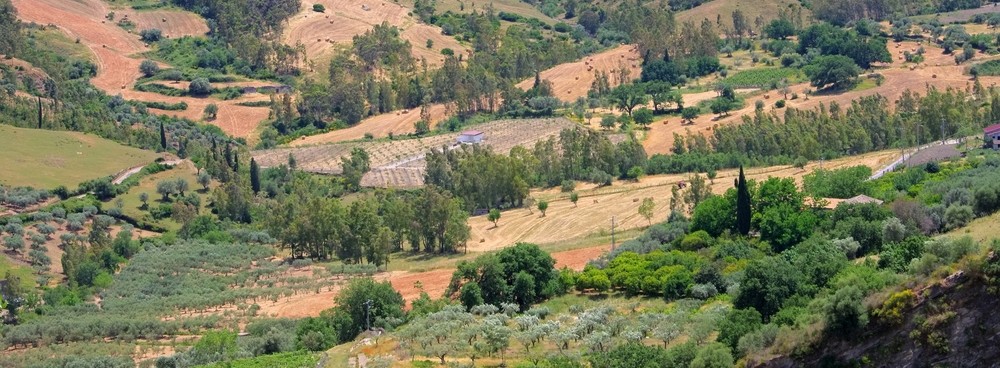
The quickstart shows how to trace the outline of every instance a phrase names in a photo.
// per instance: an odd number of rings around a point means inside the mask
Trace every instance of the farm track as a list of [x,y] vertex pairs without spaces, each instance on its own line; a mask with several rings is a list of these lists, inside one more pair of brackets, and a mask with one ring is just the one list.
[[183,111],[149,110],[159,114],[176,116],[199,121],[206,106],[215,103],[219,108],[217,119],[209,123],[219,126],[227,133],[237,137],[250,138],[260,122],[267,118],[269,111],[268,107],[248,107],[235,104],[255,97],[249,96],[234,100],[224,101],[210,98],[170,97],[154,93],[134,91],[130,88],[140,76],[138,69],[141,60],[132,56],[149,50],[137,37],[103,18],[109,9],[101,2],[96,0],[13,0],[13,5],[17,8],[19,18],[25,21],[55,25],[73,38],[77,38],[95,54],[98,73],[91,81],[96,87],[111,95],[121,94],[125,99],[141,101],[154,101],[172,104],[183,102],[189,106]]

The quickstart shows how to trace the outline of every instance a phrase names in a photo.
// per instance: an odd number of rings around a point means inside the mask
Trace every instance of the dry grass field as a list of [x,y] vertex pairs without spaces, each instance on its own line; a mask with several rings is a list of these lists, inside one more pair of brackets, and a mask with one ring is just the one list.
[[[800,4],[795,0],[758,0],[754,1],[736,0],[713,0],[696,7],[677,13],[676,18],[679,22],[691,21],[698,25],[703,19],[707,19],[714,24],[719,18],[724,27],[732,28],[732,13],[736,10],[743,12],[745,17],[752,22],[760,15],[766,22],[778,17],[780,9],[784,9],[794,4]],[[803,9],[802,16],[804,20],[810,19],[810,13],[807,9]]]
[[[302,2],[302,7],[299,13],[290,18],[284,34],[285,43],[291,45],[302,44],[305,48],[308,59],[313,61],[317,68],[321,69],[333,50],[338,46],[349,45],[353,37],[369,30],[375,25],[385,22],[401,29],[401,37],[411,43],[413,56],[418,59],[426,59],[430,66],[440,65],[443,61],[442,49],[450,48],[457,54],[467,53],[468,49],[459,43],[455,38],[443,35],[438,27],[421,23],[410,15],[410,9],[393,2],[381,0],[376,1],[360,0],[312,0]],[[321,4],[327,9],[322,13],[312,11],[313,4]],[[426,47],[427,40],[432,40],[434,45],[430,48]]]
[[165,37],[170,38],[177,38],[185,36],[201,36],[208,33],[209,29],[205,19],[193,13],[180,10],[162,10],[140,11],[129,9],[116,10],[116,15],[123,17],[127,16],[131,21],[135,23],[137,31],[148,29],[160,29]]
[[[634,45],[623,45],[613,49],[585,57],[585,58],[577,61],[558,65],[540,73],[540,77],[552,83],[554,96],[563,101],[570,102],[586,95],[595,79],[595,73],[601,71],[609,75],[609,80],[612,86],[616,85],[614,74],[623,67],[629,70],[629,80],[639,78],[641,59]],[[530,89],[534,82],[533,76],[515,85],[524,90]]]
[[[537,210],[517,209],[504,211],[497,228],[483,216],[471,217],[469,223],[472,230],[469,250],[478,252],[498,249],[517,242],[547,243],[581,236],[581,234],[602,235],[610,233],[611,218],[615,217],[618,231],[622,231],[647,226],[647,220],[638,214],[638,207],[643,198],[652,197],[656,203],[652,223],[663,222],[669,215],[669,203],[672,188],[680,181],[687,181],[692,175],[686,174],[648,176],[638,182],[620,181],[609,187],[596,188],[591,184],[578,183],[577,188],[580,197],[576,207],[570,202],[568,193],[561,193],[556,189],[532,191],[532,197],[549,201],[549,207],[544,218]],[[802,170],[789,166],[781,166],[747,169],[746,174],[748,179],[764,180],[768,177],[792,177],[801,185],[801,177],[821,165],[827,169],[860,165],[870,166],[875,171],[899,157],[899,152],[891,150],[821,162],[811,162]],[[720,170],[712,187],[714,192],[721,193],[732,187],[733,180],[737,175],[737,170]]]

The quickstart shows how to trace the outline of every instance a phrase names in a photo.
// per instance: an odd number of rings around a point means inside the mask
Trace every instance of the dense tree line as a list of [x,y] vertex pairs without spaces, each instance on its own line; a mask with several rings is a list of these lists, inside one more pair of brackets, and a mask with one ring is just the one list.
[[533,149],[516,147],[507,155],[496,154],[485,148],[480,147],[433,150],[427,153],[428,168],[425,178],[426,183],[444,188],[462,198],[467,209],[482,208],[503,208],[520,206],[528,195],[528,188],[540,186],[549,187],[559,185],[568,180],[583,180],[609,184],[613,177],[627,177],[634,167],[642,168],[647,157],[641,145],[632,138],[615,145],[601,134],[585,129],[567,129],[560,132],[559,137],[537,142]]
[[202,15],[209,20],[210,37],[228,50],[237,59],[241,61],[234,69],[241,74],[265,77],[279,75],[297,74],[300,60],[304,52],[296,47],[285,45],[280,38],[283,26],[289,17],[298,12],[301,5],[301,0],[170,0],[176,5]]
[[[974,96],[964,91],[955,89],[939,90],[930,86],[926,95],[922,97],[908,91],[897,101],[895,111],[889,110],[889,102],[883,96],[869,96],[854,101],[846,109],[835,103],[812,110],[786,109],[782,118],[775,113],[757,113],[754,117],[744,117],[744,124],[721,126],[713,131],[711,146],[714,152],[732,154],[743,153],[751,157],[781,156],[792,157],[804,157],[811,160],[836,157],[902,146],[910,146],[947,138],[976,134],[984,121],[992,121],[992,107],[983,108],[981,102],[995,98],[986,95]],[[692,135],[687,138],[689,152],[710,153],[702,147],[691,147]]]
[[272,235],[283,245],[289,248],[294,256],[328,259],[334,256],[348,263],[369,263],[379,266],[389,262],[389,254],[404,249],[404,243],[408,243],[414,252],[447,253],[456,252],[469,238],[469,229],[466,221],[468,214],[458,199],[452,198],[451,194],[432,186],[413,192],[392,192],[377,196],[360,199],[346,206],[339,199],[316,197],[303,187],[311,184],[306,180],[296,180],[292,185],[292,194],[265,202],[270,216],[263,220]]

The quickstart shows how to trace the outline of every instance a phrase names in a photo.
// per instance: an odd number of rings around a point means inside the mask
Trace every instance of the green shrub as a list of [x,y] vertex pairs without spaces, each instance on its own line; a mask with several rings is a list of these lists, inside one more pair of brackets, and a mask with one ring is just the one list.
[[321,4],[314,4],[312,8],[314,12],[318,12],[322,13],[325,12],[325,6]]

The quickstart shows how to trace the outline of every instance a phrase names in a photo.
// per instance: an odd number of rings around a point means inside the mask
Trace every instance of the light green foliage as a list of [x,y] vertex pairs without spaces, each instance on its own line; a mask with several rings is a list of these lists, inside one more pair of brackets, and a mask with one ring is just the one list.
[[866,166],[855,166],[853,167],[843,168],[831,170],[821,169],[817,169],[803,177],[803,188],[804,192],[814,195],[824,197],[840,198],[845,199],[861,194],[870,194],[870,183],[866,181],[872,174],[871,169]]
[[863,303],[864,293],[856,286],[849,286],[839,289],[831,296],[827,299],[824,305],[824,310],[827,329],[831,332],[847,336],[865,327],[868,322],[867,310]]
[[794,68],[756,68],[754,69],[744,70],[731,75],[724,80],[724,83],[735,88],[764,88],[774,85],[783,80],[801,78],[799,70]]
[[693,368],[728,368],[733,366],[733,358],[729,348],[722,344],[718,343],[711,343],[699,349],[696,356],[692,361],[690,367]]
[[638,213],[642,216],[647,219],[648,224],[651,225],[651,220],[653,216],[653,211],[655,208],[655,203],[652,197],[644,198],[638,209]]
[[314,367],[319,360],[319,357],[311,353],[301,352],[291,352],[259,356],[260,357],[238,359],[230,361],[211,364],[203,367],[210,368],[260,368],[277,367],[300,368],[307,368]]

